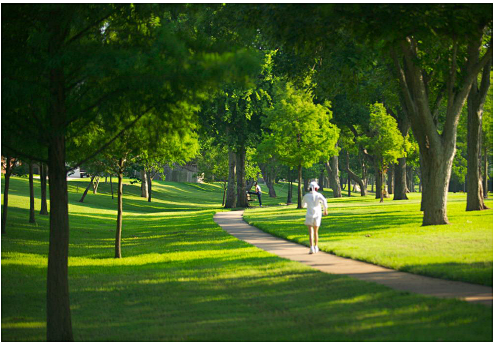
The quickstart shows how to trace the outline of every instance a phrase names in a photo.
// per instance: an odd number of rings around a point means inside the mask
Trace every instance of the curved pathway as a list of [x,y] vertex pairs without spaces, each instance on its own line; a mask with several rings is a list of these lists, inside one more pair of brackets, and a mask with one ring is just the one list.
[[379,283],[397,290],[445,298],[456,298],[471,302],[493,306],[493,288],[474,284],[439,279],[402,272],[367,263],[340,257],[320,251],[316,254],[309,254],[309,248],[299,244],[275,237],[247,224],[242,217],[244,211],[217,212],[214,217],[215,222],[230,234],[257,247],[281,257],[300,262],[327,273],[338,274],[344,274],[361,280]]

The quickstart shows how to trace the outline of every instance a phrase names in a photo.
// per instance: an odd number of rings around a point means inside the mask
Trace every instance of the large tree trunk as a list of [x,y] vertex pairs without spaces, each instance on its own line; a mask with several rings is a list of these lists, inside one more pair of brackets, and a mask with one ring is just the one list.
[[5,177],[4,190],[3,195],[4,193],[4,202],[2,210],[2,222],[1,233],[4,234],[6,233],[6,224],[8,207],[9,193],[10,178],[12,171],[12,164],[11,164],[13,159],[9,156],[7,154],[6,159],[6,166],[5,171],[6,169]]
[[395,174],[394,181],[395,181],[394,188],[394,196],[393,200],[408,200],[407,193],[407,189],[408,189],[406,181],[407,181],[406,172],[407,172],[406,167],[407,167],[406,162],[406,157],[398,159],[398,165],[395,166],[394,170]]
[[467,202],[466,211],[482,210],[487,208],[484,203],[483,184],[481,163],[482,159],[481,152],[482,122],[483,109],[486,97],[490,84],[490,78],[491,64],[487,64],[484,68],[480,87],[478,90],[478,84],[477,80],[474,81],[468,97],[468,104],[467,108],[468,112],[467,129],[467,172],[466,176],[467,182]]
[[[453,46],[449,57],[450,69],[446,76],[446,87],[445,92],[447,100],[443,130],[439,134],[438,119],[438,109],[442,99],[438,96],[436,100],[429,97],[431,93],[428,83],[427,71],[421,69],[421,64],[417,62],[418,43],[414,37],[408,37],[400,43],[401,57],[392,51],[397,74],[413,132],[418,143],[422,162],[421,166],[423,207],[424,212],[423,225],[439,225],[448,223],[447,212],[447,194],[452,164],[455,153],[455,147],[459,117],[473,83],[484,66],[492,59],[493,48],[490,44],[484,56],[480,58],[483,30],[481,26],[477,32],[473,32],[466,47],[454,38],[452,42]],[[458,51],[466,48],[467,59],[460,61],[457,55]]]
[[115,258],[122,258],[121,249],[122,225],[123,205],[122,207],[123,199],[122,200],[123,192],[123,175],[125,159],[120,158],[118,164],[118,184],[117,197],[118,201],[117,206],[117,223],[116,228],[115,251]]
[[148,187],[147,174],[145,169],[143,169],[140,171],[141,177],[141,197],[148,198]]
[[40,173],[41,193],[41,204],[40,215],[48,215],[47,196],[47,173],[46,166],[43,162],[40,165]]
[[148,171],[146,174],[147,174],[147,178],[148,194],[148,202],[151,202],[152,196],[152,177],[151,172]]
[[[73,341],[69,295],[68,270],[69,228],[68,203],[67,182],[67,173],[65,165],[65,139],[63,134],[52,133],[49,149],[49,167],[48,171],[49,177],[50,207],[50,230],[48,263],[47,280],[47,341]],[[61,124],[65,122],[64,118],[54,118],[54,121],[61,120]]]
[[35,216],[35,211],[34,206],[35,208],[34,191],[33,168],[33,164],[31,160],[29,163],[29,178],[30,198],[30,210],[29,223],[36,223]]
[[229,168],[228,183],[227,194],[225,204],[225,208],[235,208],[236,206],[236,196],[235,191],[236,187],[235,183],[236,175],[236,167],[235,154],[234,152],[229,150]]
[[302,165],[299,165],[298,168],[298,204],[297,208],[300,209],[302,208]]
[[338,198],[342,197],[342,195],[339,178],[338,159],[338,154],[337,156],[333,156],[330,160],[325,163],[325,165],[328,175],[329,182],[330,184],[330,188],[332,188],[334,198]]
[[240,147],[236,153],[236,166],[237,188],[237,207],[245,208],[249,206],[247,199],[246,187],[245,178],[245,162],[246,150],[244,147]]
[[79,202],[84,202],[84,200],[91,186],[92,185],[95,178],[95,176],[94,174],[91,178],[91,179],[82,195],[81,200],[80,198]]

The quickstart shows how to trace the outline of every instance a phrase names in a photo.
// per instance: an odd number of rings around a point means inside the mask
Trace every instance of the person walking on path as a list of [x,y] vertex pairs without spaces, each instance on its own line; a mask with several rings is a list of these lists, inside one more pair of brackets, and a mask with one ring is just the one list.
[[253,194],[257,195],[259,202],[259,206],[262,207],[261,194],[261,188],[256,181],[254,185],[255,187],[255,192],[248,192],[249,194]]
[[309,233],[310,247],[310,255],[319,252],[318,243],[318,230],[321,224],[322,215],[321,204],[323,204],[324,210],[323,215],[327,215],[327,208],[328,206],[326,198],[321,194],[317,192],[319,188],[318,184],[313,180],[309,185],[309,190],[310,192],[305,195],[302,200],[302,204],[303,208],[307,208],[305,223],[308,228]]

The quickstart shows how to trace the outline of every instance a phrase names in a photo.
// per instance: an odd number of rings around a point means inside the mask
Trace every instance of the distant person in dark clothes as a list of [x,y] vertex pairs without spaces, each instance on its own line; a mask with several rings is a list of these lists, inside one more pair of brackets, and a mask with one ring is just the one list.
[[257,184],[259,183],[255,182],[255,192],[247,192],[250,194],[257,195],[259,202],[259,206],[262,207],[261,192],[261,187]]

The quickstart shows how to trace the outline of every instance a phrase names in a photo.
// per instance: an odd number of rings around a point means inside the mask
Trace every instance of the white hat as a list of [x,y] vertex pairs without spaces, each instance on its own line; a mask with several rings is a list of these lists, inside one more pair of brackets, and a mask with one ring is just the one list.
[[308,190],[312,191],[310,190],[315,190],[315,191],[319,189],[319,186],[316,181],[311,181],[313,182],[310,182],[308,189]]

